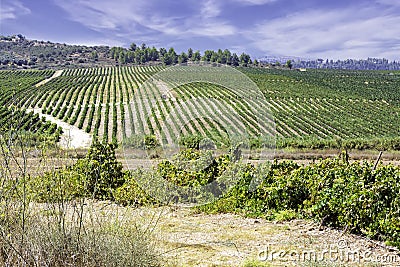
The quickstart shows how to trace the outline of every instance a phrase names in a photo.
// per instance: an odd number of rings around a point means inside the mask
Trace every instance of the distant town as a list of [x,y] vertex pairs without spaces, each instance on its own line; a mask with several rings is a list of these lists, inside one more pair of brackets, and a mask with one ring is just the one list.
[[259,62],[264,64],[275,65],[287,66],[289,61],[292,68],[304,69],[308,68],[317,69],[338,69],[361,70],[400,70],[400,61],[390,61],[386,59],[375,58],[371,58],[358,60],[353,59],[339,60],[334,61],[329,59],[305,59],[294,57],[283,57],[265,56],[267,57],[260,58]]

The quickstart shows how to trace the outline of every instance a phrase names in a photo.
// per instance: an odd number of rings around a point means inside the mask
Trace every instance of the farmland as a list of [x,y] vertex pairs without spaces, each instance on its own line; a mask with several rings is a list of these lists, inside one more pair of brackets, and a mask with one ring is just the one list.
[[[276,147],[323,148],[336,147],[398,149],[400,98],[400,73],[376,72],[311,70],[301,72],[275,69],[245,68],[239,69],[256,83],[260,99],[264,96],[262,110],[259,102],[242,92],[233,90],[216,84],[201,82],[191,82],[177,86],[150,82],[149,79],[156,74],[166,70],[163,66],[124,66],[122,67],[104,67],[80,69],[64,69],[60,76],[37,88],[32,85],[52,75],[52,71],[1,71],[3,79],[2,88],[13,88],[2,90],[2,108],[11,104],[22,109],[33,109],[75,126],[91,134],[96,139],[108,142],[124,142],[128,144],[134,136],[145,135],[155,135],[159,144],[166,145],[176,143],[178,137],[185,135],[199,135],[212,139],[219,146],[229,146],[226,142],[227,125],[233,122],[237,129],[231,130],[237,133],[245,131],[251,136],[251,143],[257,147],[255,140],[263,135],[276,137]],[[28,124],[23,120],[26,130],[31,127],[32,131],[55,133],[54,124],[36,125],[38,117],[31,114],[33,122]],[[215,120],[216,114],[232,109],[228,114],[222,114],[220,120]],[[168,98],[164,91],[163,86],[167,86]],[[8,116],[2,116],[6,121]]]
[[0,78],[1,82],[0,87],[0,123],[2,131],[19,131],[31,136],[35,137],[35,139],[40,138],[45,136],[58,139],[63,129],[57,127],[57,125],[46,121],[33,113],[34,112],[27,112],[25,108],[21,107],[19,103],[20,98],[29,93],[34,93],[36,84],[43,80],[50,77],[55,72],[51,70],[45,71],[0,71]]

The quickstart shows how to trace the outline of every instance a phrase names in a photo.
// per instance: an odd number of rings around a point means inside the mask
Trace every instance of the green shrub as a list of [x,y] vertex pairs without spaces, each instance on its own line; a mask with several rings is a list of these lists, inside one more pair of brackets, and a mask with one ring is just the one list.
[[131,172],[124,172],[124,179],[125,181],[123,185],[117,188],[114,192],[114,197],[116,202],[120,204],[125,205],[142,206],[151,203],[156,202],[150,198],[145,191],[141,188],[137,182],[138,175],[139,176],[145,175],[143,170],[139,169]]
[[41,202],[59,202],[72,200],[78,197],[82,197],[86,195],[85,180],[85,176],[82,174],[75,171],[70,168],[68,168],[61,170],[52,172],[33,178],[28,181],[28,185],[30,196],[34,201]]
[[[311,190],[310,200],[305,203],[305,208],[311,216],[320,220],[323,224],[344,227],[354,233],[363,234],[373,238],[386,240],[395,244],[399,245],[400,237],[400,224],[398,218],[400,218],[400,188],[399,183],[400,177],[400,173],[399,169],[392,166],[381,166],[376,171],[372,171],[372,164],[356,162],[345,166],[338,162],[333,168],[321,170],[321,174],[314,177],[313,186]],[[318,187],[314,186],[319,183]]]
[[202,151],[191,149],[186,149],[175,155],[171,161],[166,160],[157,165],[157,173],[166,180],[180,186],[192,186],[192,187],[205,185],[210,183],[222,174],[230,162],[229,157],[225,155],[215,158],[210,151]]
[[113,199],[115,190],[124,184],[124,174],[122,170],[122,164],[117,161],[115,154],[116,144],[110,144],[94,143],[90,148],[86,157],[77,161],[74,165],[31,179],[29,183],[30,192],[36,201],[45,202],[56,202],[61,199],[71,200],[75,198],[84,196],[91,197],[98,199]]
[[[236,185],[221,198],[211,203],[198,207],[197,210],[208,212],[234,212],[272,219],[287,219],[304,216],[319,220],[321,224],[344,228],[353,233],[366,235],[372,238],[386,241],[390,244],[400,247],[400,185],[400,168],[392,166],[380,166],[374,171],[372,163],[364,162],[349,163],[347,154],[343,153],[339,158],[324,160],[312,165],[301,167],[291,162],[275,162],[271,165],[255,168],[251,166],[241,166],[236,173],[240,179]],[[262,181],[255,190],[250,189],[253,179]]]
[[123,139],[122,144],[123,148],[131,148],[147,150],[154,149],[160,146],[160,144],[156,136],[152,135],[133,135]]
[[200,142],[203,140],[203,137],[199,135],[184,135],[179,138],[178,143],[179,145],[183,146],[188,149],[199,149]]
[[113,191],[124,183],[124,178],[122,170],[122,164],[116,160],[115,152],[116,146],[115,144],[110,144],[94,143],[90,148],[86,157],[86,158],[79,160],[73,167],[76,172],[85,174],[85,186],[87,193],[91,194],[94,198],[103,199],[113,199]]

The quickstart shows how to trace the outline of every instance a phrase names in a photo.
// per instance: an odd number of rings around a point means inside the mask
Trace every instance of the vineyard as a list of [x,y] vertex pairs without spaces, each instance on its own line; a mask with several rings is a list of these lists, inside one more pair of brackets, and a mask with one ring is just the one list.
[[279,71],[275,70],[266,72],[260,71],[252,71],[250,75],[262,89],[271,106],[277,122],[277,130],[280,135],[286,138],[312,136],[325,139],[334,138],[348,139],[357,138],[394,137],[399,136],[399,100],[400,76],[382,72],[329,71],[310,70],[306,73]]
[[[166,69],[159,66],[122,66],[64,70],[60,76],[43,85],[37,87],[33,85],[51,76],[53,71],[1,71],[1,125],[7,127],[14,106],[22,109],[15,111],[24,113],[24,109],[35,109],[75,126],[91,134],[97,139],[107,142],[124,142],[129,144],[135,136],[150,135],[155,136],[160,144],[169,144],[177,142],[182,135],[200,135],[210,138],[219,146],[227,145],[231,134],[240,134],[245,132],[253,139],[276,136],[278,146],[300,146],[300,142],[318,143],[331,141],[339,146],[341,142],[364,139],[397,140],[400,128],[398,117],[400,109],[400,73],[376,72],[310,70],[303,72],[273,69],[245,68],[239,69],[250,78],[260,90],[260,95],[252,95],[245,92],[217,84],[204,81],[196,81],[183,84],[154,80],[155,75]],[[22,129],[53,134],[58,131],[54,124],[47,123],[31,113],[23,116],[18,125]],[[398,142],[390,143],[389,148],[397,148]]]
[[32,112],[27,112],[19,100],[26,94],[35,92],[35,84],[51,76],[55,72],[51,70],[44,71],[0,71],[0,78],[1,82],[0,87],[0,129],[2,132],[6,131],[15,130],[35,136],[51,136],[57,139],[62,132],[62,128],[58,128],[56,124],[48,122],[40,118],[39,115]]

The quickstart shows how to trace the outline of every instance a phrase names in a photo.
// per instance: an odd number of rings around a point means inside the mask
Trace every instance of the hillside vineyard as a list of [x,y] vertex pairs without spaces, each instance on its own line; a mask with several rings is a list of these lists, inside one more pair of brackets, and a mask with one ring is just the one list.
[[[133,135],[142,134],[155,135],[160,143],[165,144],[176,141],[177,136],[199,134],[213,139],[222,145],[225,138],[223,126],[205,116],[199,117],[194,114],[219,113],[221,102],[233,108],[238,116],[223,116],[222,120],[233,125],[241,125],[236,122],[239,118],[250,134],[257,138],[260,131],[255,123],[256,119],[250,108],[254,103],[252,99],[240,98],[231,90],[209,83],[195,82],[175,87],[167,98],[159,86],[142,86],[150,77],[165,68],[160,66],[124,66],[122,67],[101,67],[63,70],[60,76],[43,85],[35,87],[36,83],[51,76],[54,72],[50,70],[42,71],[0,71],[3,82],[1,94],[2,106],[1,112],[6,113],[9,105],[26,109],[41,109],[42,113],[48,114],[86,131],[102,141],[121,141]],[[244,68],[240,70],[251,78],[263,93],[272,117],[262,119],[275,121],[276,129],[262,129],[266,132],[276,136],[280,145],[307,140],[344,140],[380,138],[397,138],[399,134],[400,73],[320,70],[308,70],[302,73],[294,71]],[[36,130],[55,132],[54,126],[49,131],[50,123],[46,126],[36,125]],[[10,85],[14,90],[6,89],[8,80],[18,81]],[[192,106],[188,100],[192,98],[201,99]],[[174,121],[186,125],[180,129],[174,126]],[[169,122],[164,130],[162,124],[168,116]],[[179,110],[171,118],[170,110]],[[150,109],[148,99],[155,100]],[[8,116],[2,116],[2,120],[7,120]]]

